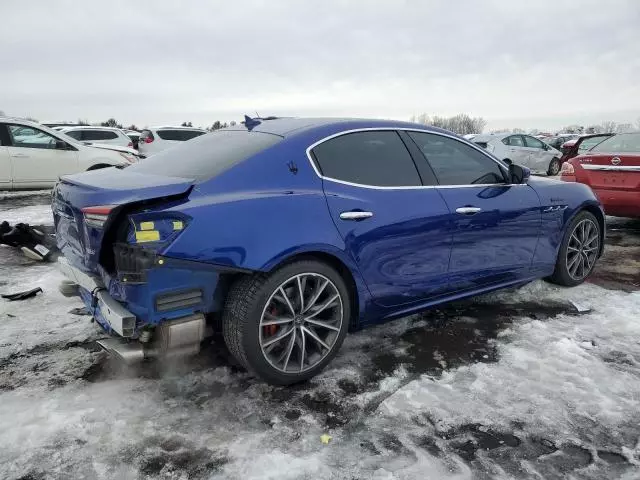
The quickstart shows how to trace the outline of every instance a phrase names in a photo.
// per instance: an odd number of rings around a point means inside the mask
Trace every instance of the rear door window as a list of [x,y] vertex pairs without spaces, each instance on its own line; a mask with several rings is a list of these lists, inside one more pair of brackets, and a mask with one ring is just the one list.
[[85,130],[83,134],[83,141],[91,141],[110,140],[117,139],[118,137],[117,133],[113,131],[103,130]]
[[415,141],[429,163],[441,185],[472,185],[504,183],[504,175],[497,162],[472,146],[452,138],[430,133],[414,132],[409,132],[410,137]]
[[160,152],[128,167],[128,170],[152,174],[193,179],[202,181],[213,177],[233,166],[270,147],[282,140],[280,136],[260,132],[236,131],[215,131],[201,136],[183,144]]
[[420,186],[421,182],[417,169],[407,149],[396,131],[367,131],[342,135],[326,141],[316,146],[312,152],[318,168],[324,177],[337,180],[361,185],[374,186]]
[[163,140],[180,141],[187,141],[199,136],[206,132],[194,130],[172,129],[163,129],[161,130],[156,130],[157,135]]
[[71,130],[73,131],[64,132],[65,134],[66,135],[76,140],[81,141],[83,140],[83,133],[85,133],[81,130]]

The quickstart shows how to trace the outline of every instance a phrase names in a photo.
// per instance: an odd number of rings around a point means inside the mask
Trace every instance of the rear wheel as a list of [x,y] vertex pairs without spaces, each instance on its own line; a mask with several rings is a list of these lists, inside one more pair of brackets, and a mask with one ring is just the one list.
[[330,266],[314,260],[302,260],[283,267],[268,275],[260,274],[240,279],[230,290],[223,315],[223,334],[229,350],[244,367],[269,383],[281,385],[291,384],[309,379],[322,370],[335,356],[345,337],[351,312],[347,287],[341,276]]
[[574,218],[566,232],[562,242],[556,263],[555,271],[549,280],[554,283],[565,286],[575,286],[581,284],[593,270],[601,249],[601,229],[598,221],[594,215],[586,211],[582,211]]
[[561,166],[561,162],[559,158],[554,157],[551,161],[548,168],[547,174],[550,176],[556,176],[560,172]]

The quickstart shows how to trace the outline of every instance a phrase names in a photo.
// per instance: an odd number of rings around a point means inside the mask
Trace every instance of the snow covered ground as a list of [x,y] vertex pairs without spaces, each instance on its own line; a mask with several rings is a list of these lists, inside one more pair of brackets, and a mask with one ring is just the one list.
[[[0,293],[42,286],[44,293],[24,302],[0,302],[0,479],[141,479],[300,479],[472,479],[547,478],[640,479],[640,268],[640,222],[610,219],[607,252],[590,284],[567,290],[541,282],[446,307],[353,334],[329,368],[306,385],[277,389],[257,382],[231,364],[220,344],[212,343],[198,357],[178,363],[127,368],[109,360],[93,343],[101,334],[88,317],[69,314],[80,302],[60,296],[56,289],[60,276],[51,265],[34,264],[12,249],[0,247]],[[0,200],[0,219],[50,224],[46,195]],[[590,313],[578,314],[571,300],[592,307]],[[321,443],[323,433],[332,437],[328,444]]]

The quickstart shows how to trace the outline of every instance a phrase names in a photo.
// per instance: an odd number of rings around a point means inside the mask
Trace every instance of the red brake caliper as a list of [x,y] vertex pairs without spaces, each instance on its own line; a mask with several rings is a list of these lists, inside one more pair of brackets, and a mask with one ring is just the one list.
[[[278,326],[276,325],[268,325],[263,327],[263,333],[266,337],[266,335],[270,336],[274,335],[277,331]],[[275,317],[277,313],[277,310],[275,306],[272,306],[269,312],[269,313]]]

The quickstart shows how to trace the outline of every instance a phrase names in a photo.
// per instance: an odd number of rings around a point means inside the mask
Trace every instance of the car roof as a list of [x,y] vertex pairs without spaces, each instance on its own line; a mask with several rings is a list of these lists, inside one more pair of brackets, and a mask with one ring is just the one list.
[[472,142],[486,142],[492,140],[501,140],[512,135],[524,135],[517,133],[501,133],[497,134],[480,134],[471,139]]
[[70,131],[87,129],[98,130],[103,130],[114,131],[118,132],[123,130],[122,129],[114,127],[94,126],[88,125],[86,126],[76,126],[64,127],[60,126],[66,131]]
[[261,122],[254,127],[248,129],[244,123],[223,129],[226,130],[249,130],[277,135],[281,136],[286,138],[295,134],[331,127],[343,131],[351,129],[382,128],[399,128],[420,130],[451,134],[455,134],[439,128],[408,122],[393,120],[365,119],[351,118],[309,118],[283,117],[272,119],[254,119]]
[[142,129],[145,130],[163,130],[167,129],[178,130],[182,130],[203,131],[207,131],[203,129],[198,127],[173,126],[169,125],[166,125],[162,126],[153,126]]

